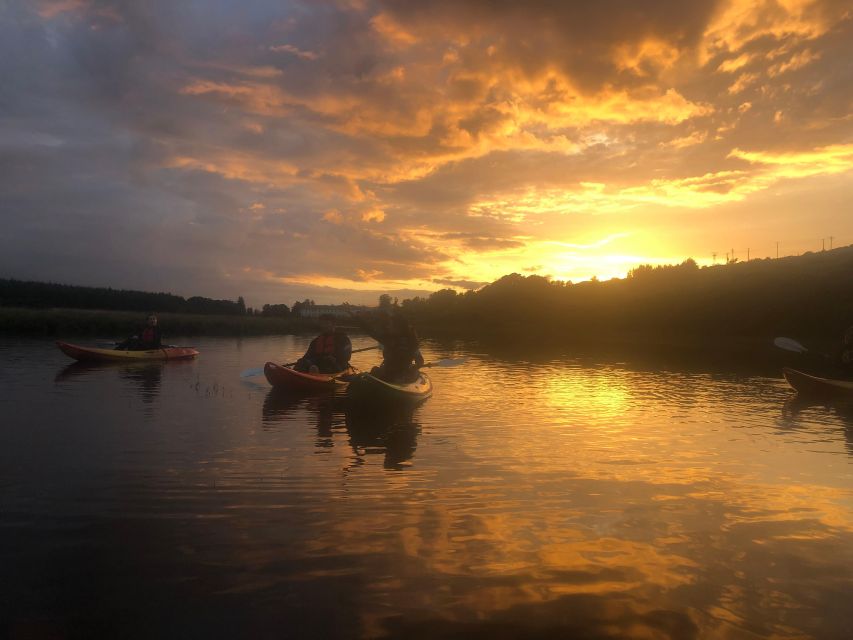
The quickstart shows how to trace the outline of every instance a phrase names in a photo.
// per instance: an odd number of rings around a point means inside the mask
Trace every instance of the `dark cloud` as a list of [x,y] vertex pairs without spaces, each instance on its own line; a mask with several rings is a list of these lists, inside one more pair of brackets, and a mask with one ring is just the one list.
[[483,251],[507,249],[523,247],[524,243],[518,240],[483,236],[468,232],[456,232],[452,233],[446,233],[439,236],[443,240],[458,240],[466,247],[475,251]]
[[[553,0],[538,0],[522,3],[511,0],[477,0],[465,2],[441,0],[413,3],[402,0],[386,0],[380,5],[406,28],[427,38],[472,40],[478,45],[492,46],[491,55],[492,63],[515,69],[529,77],[541,74],[556,66],[568,73],[580,89],[595,91],[606,85],[635,85],[647,82],[636,72],[628,73],[620,70],[614,59],[614,49],[638,44],[650,39],[658,39],[680,50],[696,46],[720,1],[706,0],[688,3],[670,0],[639,4],[626,0],[607,0],[595,3]],[[471,64],[481,66],[476,59],[470,58]]]
[[461,279],[456,279],[434,278],[432,282],[443,285],[470,290],[476,290],[490,283],[483,281],[476,281]]

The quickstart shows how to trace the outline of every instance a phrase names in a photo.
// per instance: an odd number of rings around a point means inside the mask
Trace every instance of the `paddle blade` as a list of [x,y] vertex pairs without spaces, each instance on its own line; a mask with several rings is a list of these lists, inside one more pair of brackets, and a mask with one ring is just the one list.
[[790,338],[784,337],[778,337],[774,339],[774,345],[782,349],[798,353],[805,353],[809,350],[798,342]]
[[261,368],[254,368],[245,370],[239,374],[241,378],[247,378],[252,377],[259,376],[264,374],[264,370],[261,366]]

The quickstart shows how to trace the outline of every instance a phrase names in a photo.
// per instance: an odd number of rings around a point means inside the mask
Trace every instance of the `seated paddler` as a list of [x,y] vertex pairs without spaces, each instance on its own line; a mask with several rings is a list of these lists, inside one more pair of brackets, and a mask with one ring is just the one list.
[[353,316],[368,334],[382,345],[383,363],[372,370],[371,374],[383,380],[394,383],[407,383],[417,380],[420,367],[425,363],[420,350],[420,343],[416,332],[407,319],[397,308],[390,310],[383,309],[373,319],[363,316]]
[[147,319],[146,325],[137,333],[116,346],[115,350],[126,350],[141,351],[161,349],[162,345],[161,331],[158,323],[158,319],[156,315],[152,313]]
[[330,314],[320,315],[321,333],[310,344],[302,358],[298,360],[294,368],[298,371],[312,373],[340,373],[348,368],[352,350],[351,342],[346,333],[335,325],[335,317]]

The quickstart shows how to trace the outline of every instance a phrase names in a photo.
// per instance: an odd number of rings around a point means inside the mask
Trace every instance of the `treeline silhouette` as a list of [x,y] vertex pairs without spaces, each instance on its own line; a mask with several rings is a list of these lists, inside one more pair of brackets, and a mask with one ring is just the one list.
[[[569,342],[600,338],[641,341],[702,340],[709,344],[722,344],[720,337],[764,338],[782,335],[834,343],[847,326],[853,325],[853,245],[832,250],[790,257],[737,262],[700,268],[691,258],[678,265],[661,266],[639,265],[623,279],[574,283],[558,281],[539,276],[507,275],[479,290],[460,294],[450,288],[402,302],[399,306],[423,334],[469,337],[498,337],[514,342]],[[39,324],[39,315],[16,313],[13,307],[110,310],[238,317],[221,327],[186,318],[179,321],[189,333],[257,333],[304,329],[292,312],[311,300],[295,304],[292,311],[285,305],[264,305],[261,310],[247,309],[241,297],[237,302],[175,295],[0,279],[0,306],[9,308],[0,317],[0,331],[21,332]],[[44,314],[42,333],[61,332],[61,314]],[[268,323],[247,323],[252,315],[267,316]],[[86,316],[73,326],[82,331],[84,322],[94,322],[94,317]]]
[[584,339],[601,336],[667,339],[731,336],[762,338],[776,335],[809,336],[835,341],[847,326],[853,325],[853,245],[829,251],[779,259],[762,259],[700,268],[691,258],[678,265],[652,267],[644,264],[631,271],[626,278],[575,283],[555,281],[539,276],[508,275],[481,289],[461,294],[447,288],[428,297],[404,300],[400,307],[420,328],[462,334],[512,336],[516,340],[541,341]]
[[217,315],[245,315],[246,309],[242,297],[236,301],[213,299],[197,296],[186,298],[168,293],[153,293],[131,290],[78,286],[7,279],[0,279],[0,306],[34,308],[63,308],[137,311],[145,313],[154,311],[159,312]]

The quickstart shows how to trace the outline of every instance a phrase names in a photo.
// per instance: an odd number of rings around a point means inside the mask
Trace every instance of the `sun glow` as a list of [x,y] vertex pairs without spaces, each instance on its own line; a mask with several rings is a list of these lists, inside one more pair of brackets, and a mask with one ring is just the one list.
[[[618,18],[594,3],[580,11],[571,3],[544,3],[533,12],[509,3],[373,3],[357,0],[298,5],[264,3],[251,12],[185,10],[168,14],[177,28],[153,29],[123,4],[80,0],[39,0],[20,14],[42,28],[43,38],[12,40],[32,54],[16,56],[25,74],[62,69],[79,92],[66,92],[46,74],[31,86],[48,88],[43,109],[0,132],[1,146],[40,166],[27,175],[58,188],[41,189],[12,177],[34,210],[57,210],[49,194],[88,189],[85,201],[122,228],[132,221],[168,258],[171,279],[210,283],[223,296],[319,288],[339,296],[382,289],[434,291],[444,286],[472,289],[513,272],[574,281],[622,277],[641,264],[709,263],[715,250],[795,238],[805,246],[817,233],[840,243],[853,242],[853,223],[845,204],[852,196],[848,66],[853,21],[847,5],[819,0],[722,0],[711,7],[689,2],[676,8],[657,3]],[[135,81],[119,83],[106,66],[54,65],[81,50],[119,57]],[[100,255],[87,235],[72,243],[85,257]],[[30,82],[9,83],[24,105]],[[38,123],[39,113],[67,113]],[[211,44],[207,33],[229,33]],[[103,72],[102,86],[87,74]]]

